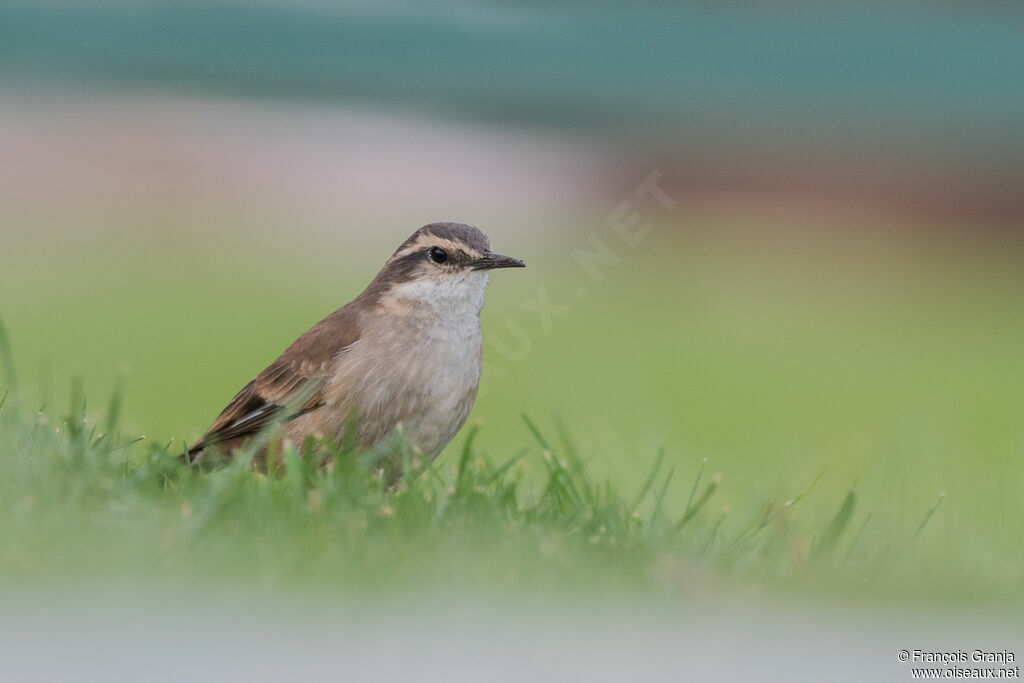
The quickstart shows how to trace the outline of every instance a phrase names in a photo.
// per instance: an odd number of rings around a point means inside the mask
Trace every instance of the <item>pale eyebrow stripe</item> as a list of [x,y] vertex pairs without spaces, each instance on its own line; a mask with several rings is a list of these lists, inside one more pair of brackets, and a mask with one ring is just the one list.
[[396,253],[392,256],[391,260],[396,260],[422,249],[426,246],[427,235],[421,235],[416,241],[405,249]]
[[433,244],[452,251],[461,251],[472,258],[479,258],[483,255],[467,245],[444,238],[439,238],[436,236],[428,233],[419,237],[414,243],[392,256],[391,260],[394,261],[423,249]]

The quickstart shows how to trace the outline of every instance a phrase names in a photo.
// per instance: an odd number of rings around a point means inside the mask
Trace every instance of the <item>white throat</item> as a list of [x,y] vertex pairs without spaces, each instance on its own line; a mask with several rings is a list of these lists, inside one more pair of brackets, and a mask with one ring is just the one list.
[[398,285],[390,292],[396,299],[412,304],[411,308],[415,311],[422,311],[434,317],[452,320],[468,317],[478,318],[484,302],[485,289],[488,282],[488,273],[484,271],[471,271],[452,277],[446,277],[442,279],[425,279]]

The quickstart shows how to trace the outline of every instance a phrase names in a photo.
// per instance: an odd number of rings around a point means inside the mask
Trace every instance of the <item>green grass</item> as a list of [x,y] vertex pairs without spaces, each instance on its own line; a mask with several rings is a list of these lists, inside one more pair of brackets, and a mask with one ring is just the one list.
[[[825,232],[726,216],[684,215],[663,223],[598,284],[573,267],[567,255],[604,219],[568,221],[553,235],[491,231],[496,248],[528,260],[527,270],[494,276],[484,313],[485,358],[504,373],[486,378],[468,426],[433,467],[400,491],[386,492],[364,471],[296,471],[269,479],[237,468],[202,475],[179,466],[169,454],[203,430],[236,390],[307,326],[354,295],[387,253],[393,234],[353,237],[297,216],[242,216],[222,210],[172,216],[141,232],[155,212],[109,214],[56,242],[44,238],[52,216],[6,237],[0,270],[20,287],[0,287],[0,308],[13,348],[18,384],[5,405],[0,450],[2,575],[27,581],[98,575],[279,588],[303,584],[357,591],[401,585],[558,586],[588,591],[603,586],[684,594],[763,591],[851,598],[1021,605],[1024,601],[1024,553],[1018,528],[1024,515],[1023,317],[1024,271],[1018,246],[957,236],[871,233],[852,225]],[[507,317],[519,323],[532,339],[524,358],[503,359],[489,337],[503,332]],[[552,301],[571,308],[545,332],[536,314],[521,307],[543,282]],[[492,482],[492,472],[521,452],[523,457]],[[90,396],[85,429],[79,425],[84,394]],[[302,236],[315,234],[319,249],[305,249]],[[291,222],[298,237],[270,229]],[[70,377],[81,380],[69,407]],[[469,451],[463,450],[472,426],[479,427]]]
[[[528,417],[522,417],[534,445],[496,463],[474,449],[475,428],[463,437],[458,458],[438,463],[403,459],[404,480],[389,489],[371,454],[341,452],[331,444],[308,441],[301,450],[287,448],[282,468],[263,475],[248,466],[252,453],[243,453],[227,467],[204,471],[181,463],[170,448],[119,434],[116,422],[119,399],[114,396],[105,421],[90,423],[82,397],[73,398],[73,412],[63,421],[24,409],[6,395],[0,415],[0,511],[6,521],[0,531],[0,577],[9,582],[65,581],[70,578],[137,581],[141,578],[185,586],[286,589],[302,586],[344,594],[400,588],[505,589],[522,587],[590,591],[599,588],[692,594],[733,579],[776,588],[830,571],[854,583],[886,571],[897,558],[886,546],[872,547],[849,529],[857,495],[851,490],[816,539],[794,529],[788,514],[812,488],[786,501],[766,501],[734,531],[726,531],[723,514],[712,506],[720,482],[704,476],[705,463],[698,464],[682,514],[672,514],[665,498],[676,471],[665,471],[663,452],[650,459],[648,475],[638,490],[626,492],[587,473],[586,458],[561,425],[554,444]],[[904,536],[899,551],[908,548],[919,529]],[[316,466],[325,452],[327,467]]]

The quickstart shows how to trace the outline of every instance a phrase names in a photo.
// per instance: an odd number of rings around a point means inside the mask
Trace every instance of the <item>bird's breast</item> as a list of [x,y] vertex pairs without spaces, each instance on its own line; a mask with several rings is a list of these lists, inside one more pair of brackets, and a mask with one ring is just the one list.
[[393,436],[399,424],[407,445],[429,458],[435,458],[462,426],[474,402],[481,372],[481,338],[479,316],[473,315],[447,319],[428,316],[404,316],[374,321],[363,328],[363,335],[338,363],[338,371],[331,383],[329,407],[338,418],[335,423],[339,436],[348,411],[355,410],[359,415],[360,443],[368,449]]
[[408,441],[429,458],[435,458],[462,426],[475,400],[481,372],[481,336],[478,318],[472,325],[437,325],[426,335],[418,351],[408,354],[409,358],[420,356],[424,362],[417,368],[410,368],[398,382],[408,381],[408,387],[418,387],[416,404],[401,421]]

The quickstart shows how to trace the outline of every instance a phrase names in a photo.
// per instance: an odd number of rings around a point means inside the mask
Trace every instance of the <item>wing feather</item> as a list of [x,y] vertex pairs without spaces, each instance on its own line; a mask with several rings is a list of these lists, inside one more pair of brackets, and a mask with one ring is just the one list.
[[336,311],[303,334],[276,360],[234,396],[200,440],[187,451],[190,463],[198,461],[205,449],[219,444],[226,450],[238,445],[245,439],[258,433],[276,420],[288,421],[324,406],[324,386],[332,376],[338,359],[359,337],[358,319],[354,311],[346,307]]

